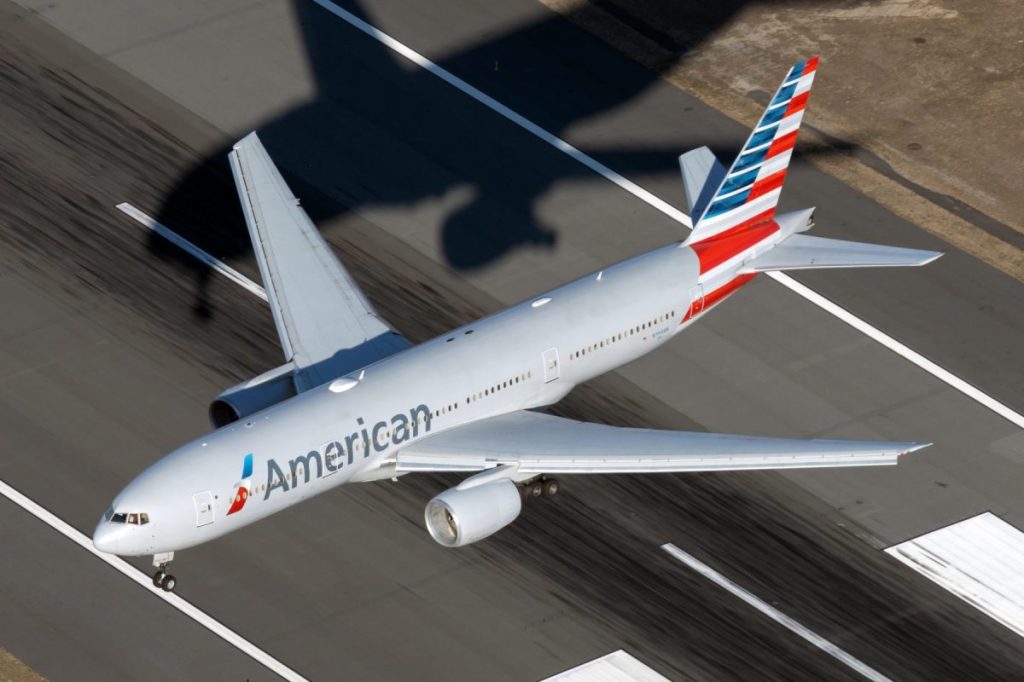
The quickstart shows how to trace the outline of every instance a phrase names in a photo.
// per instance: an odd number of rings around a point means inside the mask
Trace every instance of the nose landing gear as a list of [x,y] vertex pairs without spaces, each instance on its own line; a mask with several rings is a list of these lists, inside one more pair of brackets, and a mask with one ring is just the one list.
[[168,592],[172,592],[176,586],[176,577],[167,573],[166,568],[173,558],[173,552],[166,552],[168,553],[155,554],[153,558],[153,565],[157,567],[157,571],[153,575],[152,579],[154,587],[160,588]]

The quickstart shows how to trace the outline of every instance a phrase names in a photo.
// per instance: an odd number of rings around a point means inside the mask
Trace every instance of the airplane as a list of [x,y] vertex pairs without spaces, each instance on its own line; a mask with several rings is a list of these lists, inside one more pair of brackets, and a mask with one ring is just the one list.
[[485,539],[517,519],[526,499],[556,495],[561,485],[555,475],[717,471],[887,465],[927,443],[789,439],[616,427],[561,418],[543,412],[578,385],[654,351],[762,273],[787,270],[925,265],[942,253],[813,237],[803,234],[813,226],[813,208],[777,215],[776,208],[819,60],[815,57],[792,66],[728,171],[705,146],[682,155],[679,162],[694,229],[685,239],[629,259],[415,346],[381,318],[308,218],[254,132],[237,142],[228,156],[286,363],[223,392],[211,403],[210,416],[216,430],[177,449],[145,469],[117,495],[92,534],[96,549],[123,556],[153,555],[153,586],[172,592],[178,580],[166,570],[176,552],[213,540],[342,484],[395,478],[414,472],[464,472],[473,474],[427,501],[423,518],[430,536],[443,547],[461,547]]

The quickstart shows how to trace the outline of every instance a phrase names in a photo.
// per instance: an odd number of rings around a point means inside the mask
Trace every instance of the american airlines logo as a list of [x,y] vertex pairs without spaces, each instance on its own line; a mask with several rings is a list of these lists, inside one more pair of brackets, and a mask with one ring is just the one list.
[[253,471],[253,453],[247,453],[243,461],[242,479],[236,485],[230,508],[226,514],[230,515],[239,511],[243,508],[251,490],[251,479]]
[[[400,444],[420,435],[421,429],[424,434],[430,432],[432,412],[427,405],[422,404],[404,413],[395,414],[389,421],[379,421],[368,427],[362,417],[356,419],[358,430],[341,440],[330,442],[318,449],[296,457],[287,462],[289,476],[274,458],[268,459],[266,490],[263,500],[268,500],[274,490],[279,489],[286,492],[300,484],[299,472],[302,471],[302,483],[309,483],[310,479],[332,474],[357,461],[357,455],[361,450],[362,458],[387,450],[390,446]],[[233,502],[231,513],[236,510]]]

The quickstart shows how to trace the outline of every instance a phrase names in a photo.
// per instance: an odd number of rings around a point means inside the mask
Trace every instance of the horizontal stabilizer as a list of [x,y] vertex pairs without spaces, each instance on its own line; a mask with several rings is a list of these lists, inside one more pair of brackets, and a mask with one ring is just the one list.
[[740,271],[747,273],[789,270],[840,268],[922,266],[943,255],[938,252],[838,240],[795,234],[774,248],[751,261]]
[[702,214],[721,183],[726,171],[708,147],[704,146],[690,151],[680,156],[679,161],[690,217],[697,216]]

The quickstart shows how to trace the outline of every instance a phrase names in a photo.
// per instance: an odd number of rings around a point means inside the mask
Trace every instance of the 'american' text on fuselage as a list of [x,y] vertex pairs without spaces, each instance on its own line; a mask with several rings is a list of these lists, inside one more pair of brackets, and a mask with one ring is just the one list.
[[396,414],[388,421],[379,421],[371,427],[367,427],[363,418],[357,418],[359,430],[340,440],[328,442],[317,450],[313,450],[288,461],[289,472],[287,476],[275,459],[267,459],[267,476],[266,491],[263,499],[267,500],[275,489],[286,491],[299,484],[299,471],[303,473],[303,483],[309,483],[314,465],[316,470],[315,479],[335,473],[344,466],[353,464],[358,450],[362,450],[363,458],[386,450],[389,446],[403,443],[419,435],[421,424],[425,433],[431,430],[432,412],[427,405],[422,404],[409,410],[408,416],[403,413]]

